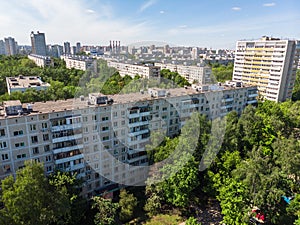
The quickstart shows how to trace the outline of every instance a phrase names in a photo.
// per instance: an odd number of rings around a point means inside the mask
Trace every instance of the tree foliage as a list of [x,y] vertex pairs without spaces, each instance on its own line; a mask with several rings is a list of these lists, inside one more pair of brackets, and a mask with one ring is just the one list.
[[[44,169],[42,164],[28,161],[23,169],[18,170],[15,181],[11,175],[2,181],[2,193],[1,200],[4,204],[4,208],[0,210],[6,224],[24,224],[28,225],[41,224],[45,224],[45,225],[53,223],[58,224],[76,224],[77,221],[72,221],[72,210],[73,203],[77,196],[75,192],[71,193],[72,188],[74,188],[75,177],[59,174],[55,175],[54,174],[50,180],[44,175]],[[81,219],[78,216],[77,219]]]
[[94,219],[95,225],[108,225],[115,224],[115,218],[117,214],[117,210],[119,207],[118,203],[113,203],[111,199],[107,199],[103,197],[96,196],[92,198],[93,202],[93,204],[92,208],[96,209],[98,211],[97,212]]
[[137,198],[132,194],[128,193],[125,189],[121,189],[120,192],[120,197],[119,204],[121,211],[120,209],[119,217],[121,221],[127,221],[131,219],[133,215],[134,210],[137,205]]

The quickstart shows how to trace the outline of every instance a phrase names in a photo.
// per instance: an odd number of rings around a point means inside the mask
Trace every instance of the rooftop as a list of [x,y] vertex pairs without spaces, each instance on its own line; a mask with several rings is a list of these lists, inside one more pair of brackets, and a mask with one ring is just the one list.
[[[148,100],[169,98],[181,96],[197,94],[201,93],[218,92],[225,90],[229,90],[238,89],[245,87],[251,87],[255,88],[255,86],[247,85],[242,85],[242,87],[235,87],[223,85],[222,86],[214,85],[214,87],[219,86],[221,88],[211,88],[207,91],[196,90],[191,87],[179,88],[169,89],[165,89],[169,96],[159,97],[154,98],[146,92],[141,92],[125,94],[107,95],[107,97],[113,99],[112,105],[130,103],[134,103]],[[90,107],[98,107],[98,105],[87,104],[88,97],[82,98],[78,98],[63,100],[51,101],[30,103],[33,111],[29,115],[34,115],[44,113],[58,112],[68,110],[75,110],[82,109]],[[4,107],[0,107],[0,119],[5,118],[3,111]],[[29,104],[24,103],[22,108],[26,108]],[[6,106],[7,102],[4,102],[4,106]],[[12,100],[10,103],[8,104],[13,104]],[[160,88],[155,90],[161,90]],[[105,106],[104,104],[99,106]],[[8,117],[13,117],[12,115]]]

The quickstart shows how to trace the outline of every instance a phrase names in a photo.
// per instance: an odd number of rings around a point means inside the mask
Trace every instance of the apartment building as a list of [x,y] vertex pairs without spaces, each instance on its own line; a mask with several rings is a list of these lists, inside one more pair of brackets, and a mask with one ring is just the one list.
[[118,188],[118,184],[125,185],[143,184],[148,174],[148,160],[145,147],[150,141],[151,134],[156,131],[161,131],[167,136],[177,135],[181,128],[192,113],[196,111],[206,115],[211,119],[224,116],[233,109],[240,113],[249,104],[256,104],[257,88],[253,86],[234,85],[224,85],[197,86],[193,88],[159,89],[150,89],[145,92],[106,96],[99,94],[91,94],[87,97],[81,96],[77,99],[73,99],[25,104],[18,101],[6,101],[0,109],[0,180],[11,174],[15,175],[16,171],[24,166],[24,160],[35,160],[44,163],[45,173],[50,174],[56,169],[73,172],[83,179],[82,194],[88,197],[101,193],[105,190],[111,190]]
[[150,65],[144,64],[146,65],[140,65],[124,63],[117,62],[111,61],[107,61],[108,66],[116,68],[119,72],[121,76],[123,76],[127,75],[133,78],[137,75],[141,76],[143,78],[148,78],[146,79],[153,78],[160,78],[160,68],[156,66]]
[[62,59],[66,62],[66,67],[70,69],[73,68],[80,70],[86,71],[92,64],[93,63],[93,59],[89,57],[84,56],[70,55],[62,55],[61,58]]
[[162,69],[168,69],[172,72],[177,72],[183,77],[190,83],[194,83],[207,84],[211,83],[211,77],[212,71],[211,67],[207,66],[189,66],[172,64],[156,63],[155,62],[155,66],[157,66],[161,68]]
[[50,87],[50,84],[42,81],[40,77],[34,76],[23,76],[21,75],[17,77],[6,77],[6,81],[8,92],[8,94],[10,94],[17,91],[24,92],[28,89],[31,88],[35,89],[39,91],[41,90],[45,90]]
[[291,40],[281,40],[276,38],[264,37],[259,40],[249,41],[238,41],[236,44],[236,48],[233,78],[234,81],[240,81],[247,84],[258,85],[259,94],[261,98],[278,102],[281,102],[291,98],[296,76],[297,64],[299,60],[300,42]]
[[54,66],[53,59],[52,61],[51,57],[39,55],[31,54],[27,56],[29,57],[28,58],[34,61],[37,66],[41,67],[50,66]]

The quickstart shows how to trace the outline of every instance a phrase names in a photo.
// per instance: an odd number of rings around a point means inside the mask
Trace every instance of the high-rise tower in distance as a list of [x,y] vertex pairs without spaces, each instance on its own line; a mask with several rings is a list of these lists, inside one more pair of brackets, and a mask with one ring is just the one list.
[[31,38],[32,54],[40,55],[45,56],[47,55],[46,48],[45,34],[38,31],[37,30],[37,34],[34,34],[33,30],[30,35]]
[[299,41],[291,40],[284,40],[264,36],[260,40],[244,41],[238,41],[236,44],[236,49],[233,76],[233,81],[240,81],[246,84],[250,84],[257,85],[260,97],[265,100],[270,100],[278,102],[282,102],[291,98],[296,76],[297,65],[299,61],[300,43]]

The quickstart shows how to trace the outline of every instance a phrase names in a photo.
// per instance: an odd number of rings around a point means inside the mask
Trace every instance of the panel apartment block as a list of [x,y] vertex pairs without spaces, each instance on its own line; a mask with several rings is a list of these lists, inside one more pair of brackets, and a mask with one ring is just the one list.
[[101,193],[105,190],[110,190],[118,188],[118,184],[130,185],[143,183],[149,174],[147,170],[148,160],[145,147],[149,143],[152,132],[161,131],[167,136],[177,135],[185,122],[194,111],[208,116],[211,119],[225,116],[228,112],[235,110],[240,113],[249,104],[256,104],[257,90],[256,86],[248,86],[234,87],[230,85],[217,85],[203,87],[167,89],[150,89],[146,92],[107,96],[99,94],[91,94],[87,97],[82,96],[78,99],[73,99],[23,104],[19,101],[7,101],[0,109],[0,180],[11,174],[15,175],[17,170],[23,167],[25,160],[33,160],[44,163],[45,173],[48,174],[57,169],[71,172],[84,179],[84,184],[82,188],[82,194],[88,197]]

